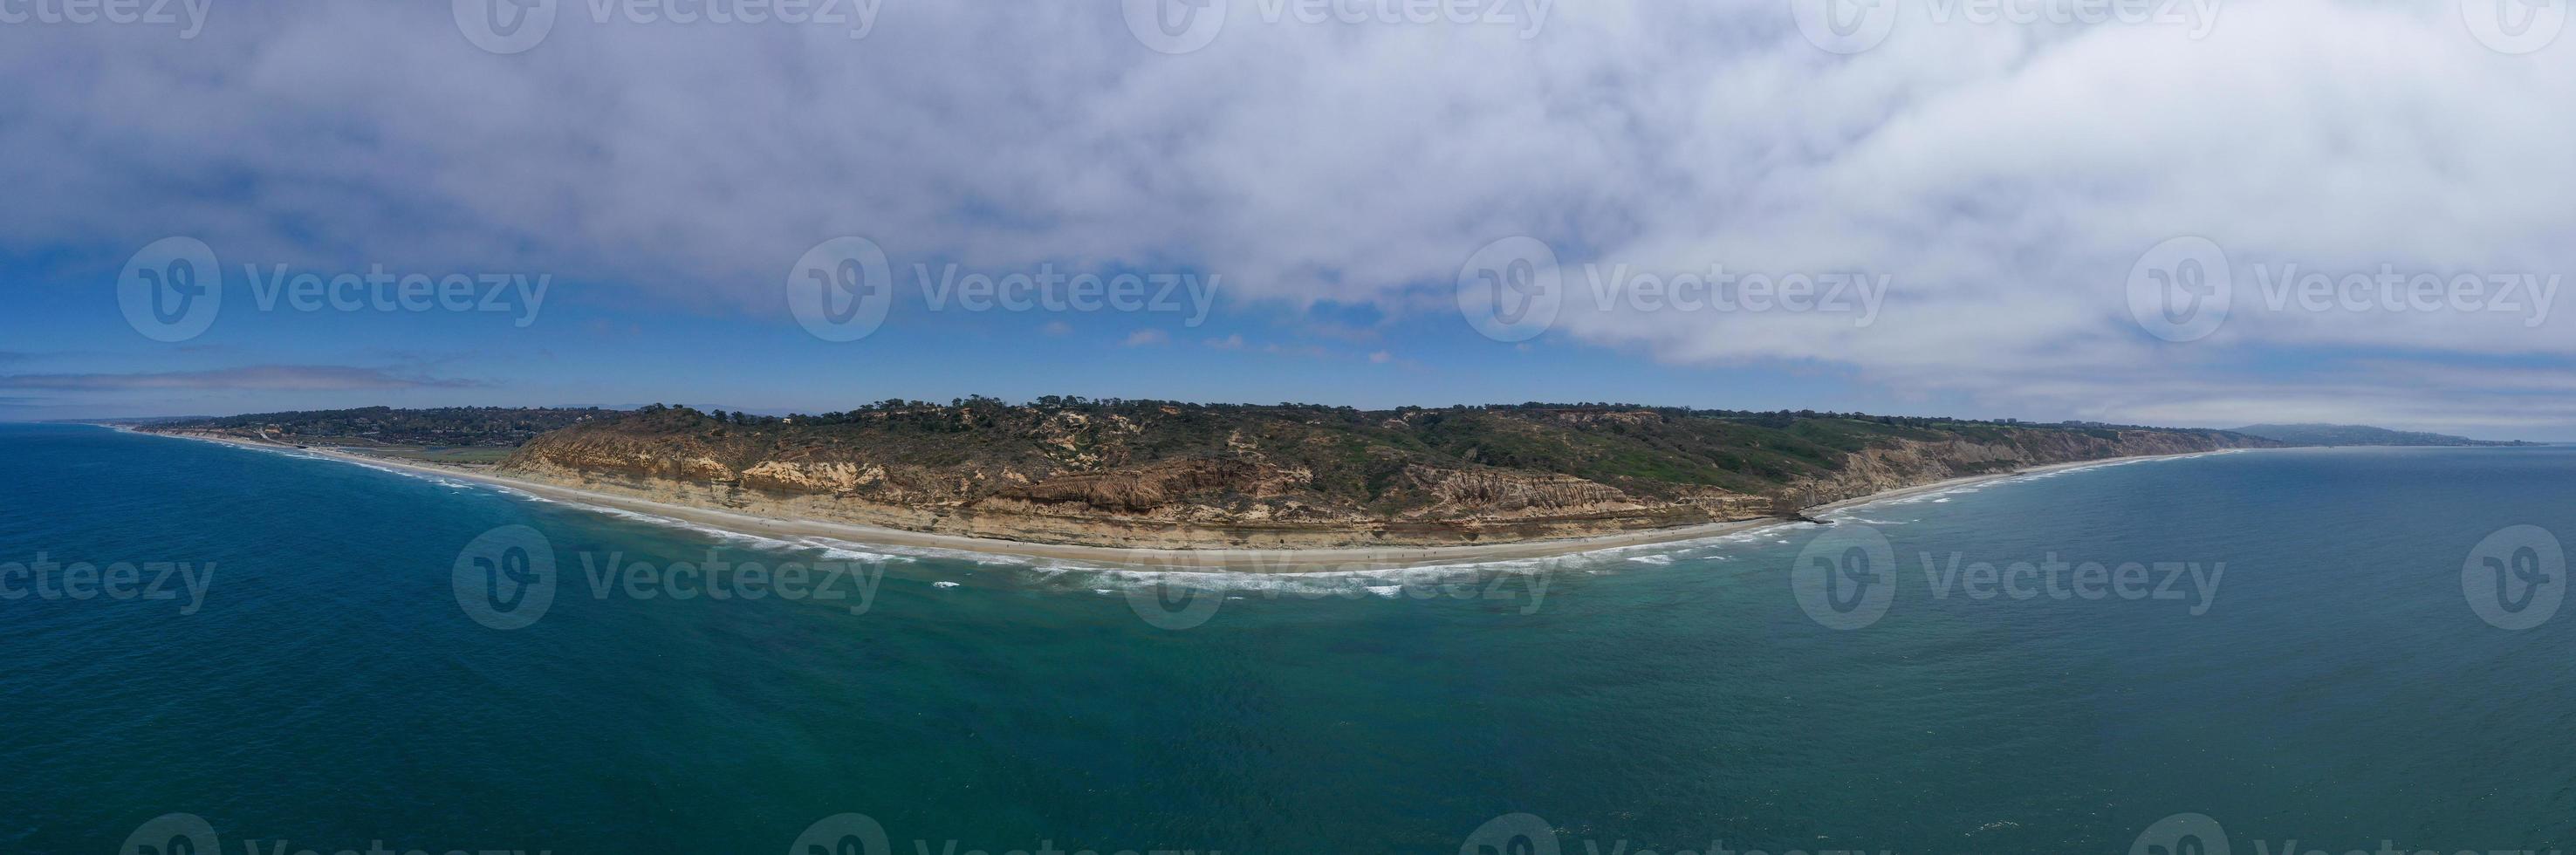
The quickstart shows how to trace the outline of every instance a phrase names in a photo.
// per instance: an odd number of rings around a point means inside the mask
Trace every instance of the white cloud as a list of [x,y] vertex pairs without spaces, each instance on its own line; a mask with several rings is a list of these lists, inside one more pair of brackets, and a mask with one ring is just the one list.
[[[1825,363],[1882,386],[2110,420],[2236,421],[2295,411],[2506,426],[2535,411],[2478,371],[2438,378],[2384,368],[2480,358],[2563,360],[2576,355],[2575,322],[2553,315],[2536,327],[2504,314],[2266,311],[2242,274],[2228,326],[2207,340],[2173,345],[2145,336],[2126,314],[2123,286],[2139,252],[2177,234],[2212,237],[2240,267],[2554,273],[2576,268],[2562,213],[2575,191],[2576,36],[2524,57],[2486,50],[2448,5],[2279,0],[2229,6],[2205,39],[2169,26],[2032,27],[1936,22],[1916,3],[1877,49],[1842,58],[1806,44],[1780,1],[1559,4],[1534,39],[1505,28],[1267,23],[1243,0],[1212,47],[1173,57],[1137,45],[1113,4],[891,4],[864,41],[833,27],[605,25],[568,2],[544,45],[509,58],[476,51],[437,4],[228,5],[190,42],[147,27],[0,28],[0,70],[26,83],[1,94],[0,173],[18,203],[0,209],[0,247],[21,251],[198,234],[231,257],[493,264],[629,284],[654,298],[782,317],[781,272],[818,239],[860,233],[884,245],[897,263],[1182,265],[1223,274],[1232,311],[1292,311],[1324,300],[1406,314],[1449,313],[1458,264],[1482,244],[1524,233],[1554,244],[1579,292],[1587,261],[1651,271],[1874,272],[1892,277],[1881,315],[1598,311],[1574,293],[1554,335],[1683,364]],[[2285,350],[2332,362],[2369,354],[2395,397],[2359,395],[2278,366]]]

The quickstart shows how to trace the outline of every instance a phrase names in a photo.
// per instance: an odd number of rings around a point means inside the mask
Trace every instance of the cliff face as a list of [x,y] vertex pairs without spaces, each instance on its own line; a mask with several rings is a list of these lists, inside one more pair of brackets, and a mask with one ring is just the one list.
[[1087,472],[972,464],[926,465],[867,459],[833,460],[762,458],[740,464],[688,440],[662,442],[638,437],[566,434],[540,438],[504,462],[502,472],[560,485],[677,504],[991,538],[1090,545],[1168,548],[1316,548],[1379,545],[1438,545],[1567,537],[1765,516],[1771,500],[1711,488],[1682,501],[1647,499],[1573,476],[1493,470],[1465,472],[1411,466],[1388,492],[1398,510],[1378,513],[1319,491],[1311,471],[1240,453]]
[[1965,440],[1940,442],[1898,441],[1888,446],[1863,449],[1849,456],[1840,470],[1823,477],[1800,478],[1784,486],[1773,495],[1785,505],[1808,507],[1962,477],[2012,471],[2035,466],[2134,456],[2184,454],[2233,448],[2270,447],[2273,443],[2251,438],[2230,441],[2205,433],[2123,430],[2113,439],[2071,432],[2033,433],[2012,443],[1983,443]]
[[1673,411],[1344,411],[1315,408],[1200,408],[1155,404],[1068,409],[916,406],[827,416],[817,422],[710,418],[686,409],[666,409],[549,433],[527,444],[502,464],[503,472],[571,487],[672,503],[971,536],[1104,546],[1297,548],[1453,544],[1570,537],[1768,516],[1874,492],[2038,464],[2265,444],[2239,435],[2200,431],[2025,429],[1986,425],[1950,430],[1844,419],[1775,425]]

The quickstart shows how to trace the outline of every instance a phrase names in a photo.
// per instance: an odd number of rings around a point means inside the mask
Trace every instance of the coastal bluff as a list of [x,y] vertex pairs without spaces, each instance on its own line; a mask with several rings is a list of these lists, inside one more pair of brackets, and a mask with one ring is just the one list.
[[1175,549],[1298,549],[1448,546],[1589,537],[1795,514],[1816,505],[1956,478],[2088,460],[2277,446],[2273,441],[2225,431],[1983,422],[1823,413],[1764,413],[1582,404],[1368,410],[1300,405],[1245,406],[1044,398],[1030,405],[971,398],[946,404],[894,401],[846,412],[784,418],[658,406],[584,422],[536,436],[499,463],[500,474],[570,488],[686,506],[963,536],[1066,545]]

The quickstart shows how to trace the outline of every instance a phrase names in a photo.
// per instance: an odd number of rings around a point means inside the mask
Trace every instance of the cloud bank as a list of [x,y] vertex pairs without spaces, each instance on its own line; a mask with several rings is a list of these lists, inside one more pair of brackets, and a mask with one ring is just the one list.
[[[671,305],[786,319],[781,274],[811,246],[841,234],[871,237],[901,265],[935,258],[984,267],[1161,265],[1222,273],[1225,311],[1295,316],[1321,305],[1366,305],[1392,318],[1456,316],[1461,264],[1494,241],[1525,235],[1552,248],[1563,305],[1547,335],[1685,366],[1827,365],[1893,391],[2080,418],[2187,423],[2318,420],[2493,431],[2576,423],[2576,406],[2560,403],[2576,325],[2534,298],[2574,261],[2563,201],[2576,194],[2576,36],[2513,54],[2480,37],[2479,2],[2400,4],[2295,0],[2201,5],[2193,20],[1979,20],[1971,3],[1891,3],[1881,36],[1851,54],[1820,48],[1794,2],[1486,4],[1519,12],[1508,22],[1408,21],[1377,2],[1328,7],[1236,0],[1199,48],[1166,54],[1114,4],[881,3],[859,39],[853,26],[644,22],[606,1],[558,4],[540,43],[504,56],[478,48],[447,3],[214,5],[194,39],[154,26],[0,27],[0,69],[25,84],[1,93],[0,178],[20,202],[0,209],[0,245],[23,252],[91,246],[106,256],[169,234],[194,234],[245,257],[557,271]],[[2223,326],[2187,341],[2165,341],[2131,311],[2132,277],[2151,248],[2190,235],[2221,248],[2233,298]],[[1773,278],[1848,275],[1885,283],[1877,312],[1679,309],[1641,294],[1712,272]],[[2531,282],[2511,309],[2444,299],[2348,300],[2348,276]],[[2331,297],[2303,301],[2300,278],[2325,272]]]

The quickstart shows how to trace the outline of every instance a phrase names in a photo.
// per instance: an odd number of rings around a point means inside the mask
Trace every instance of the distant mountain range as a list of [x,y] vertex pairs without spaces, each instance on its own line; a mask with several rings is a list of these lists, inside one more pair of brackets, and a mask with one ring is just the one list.
[[2234,432],[2270,439],[2293,445],[2330,446],[2516,446],[2533,444],[2519,441],[2487,441],[2434,433],[2401,431],[2369,426],[2322,424],[2257,424],[2234,429]]

